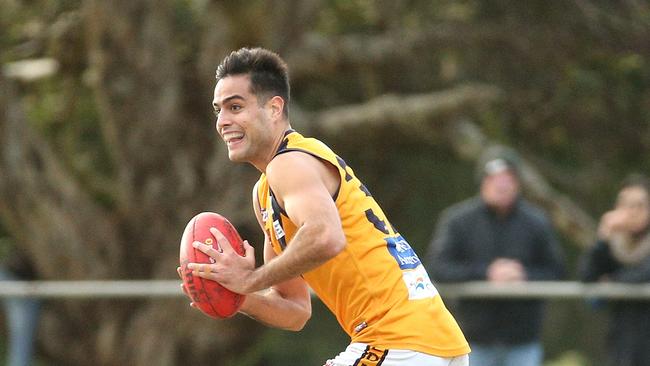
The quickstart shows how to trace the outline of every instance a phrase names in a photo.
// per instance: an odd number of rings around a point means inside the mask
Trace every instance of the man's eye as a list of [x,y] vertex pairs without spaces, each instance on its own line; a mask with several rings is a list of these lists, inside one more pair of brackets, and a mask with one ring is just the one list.
[[214,113],[215,117],[218,117],[220,113],[221,110],[219,109],[214,109]]
[[235,105],[237,104],[233,105],[232,105],[230,109],[233,111],[237,111],[241,109],[242,107],[239,105]]

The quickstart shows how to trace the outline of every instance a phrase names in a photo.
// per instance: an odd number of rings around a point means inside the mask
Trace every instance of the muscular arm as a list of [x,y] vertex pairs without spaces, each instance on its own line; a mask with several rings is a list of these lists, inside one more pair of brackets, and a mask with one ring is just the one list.
[[[297,331],[302,329],[311,316],[311,301],[308,286],[302,278],[296,277],[255,293],[249,294],[242,305],[240,312],[266,325],[278,328]],[[265,248],[265,262],[270,261],[276,257],[266,239]]]
[[[302,278],[296,277],[272,286],[268,289],[249,294],[242,305],[240,312],[269,326],[290,330],[300,330],[311,316],[311,301],[308,286]],[[273,251],[268,237],[265,232],[264,253],[264,262],[268,263],[277,258]],[[254,209],[258,222],[264,232],[257,195],[257,186],[253,190],[253,201]]]
[[[227,240],[217,229],[210,230],[217,240],[220,250],[200,242],[193,243],[195,247],[212,257],[215,263],[188,263],[194,275],[219,282],[225,287],[235,292],[248,295],[241,309],[243,313],[272,326],[289,329],[300,329],[311,315],[311,306],[308,288],[301,275],[317,267],[338,254],[345,248],[346,241],[332,194],[338,189],[339,177],[335,168],[309,155],[298,152],[288,152],[278,156],[268,165],[266,175],[276,197],[298,229],[282,254],[275,256],[265,232],[265,264],[255,269],[253,248],[244,241],[246,255],[242,257],[226,244]],[[263,226],[256,192],[253,198],[258,223]]]
[[267,167],[267,179],[279,202],[298,229],[294,237],[280,256],[253,271],[246,282],[250,289],[256,291],[301,275],[321,265],[338,254],[344,249],[346,242],[337,209],[332,198],[339,184],[339,176],[334,167],[307,154],[299,152],[289,152],[277,156]]

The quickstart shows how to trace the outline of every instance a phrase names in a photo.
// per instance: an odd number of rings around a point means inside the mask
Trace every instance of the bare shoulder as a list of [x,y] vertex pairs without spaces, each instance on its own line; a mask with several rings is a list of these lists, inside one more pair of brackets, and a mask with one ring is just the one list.
[[320,159],[303,151],[288,151],[274,157],[268,165],[266,173],[268,177],[274,176],[278,173],[301,173],[301,170],[307,170],[307,172],[318,169],[326,163]]
[[340,182],[340,177],[337,168],[330,163],[308,153],[299,151],[290,151],[277,156],[271,161],[267,167],[266,174],[270,184],[275,188],[279,185],[283,186],[296,184],[297,185],[303,185],[311,183],[321,183],[325,185],[330,192],[335,192]]

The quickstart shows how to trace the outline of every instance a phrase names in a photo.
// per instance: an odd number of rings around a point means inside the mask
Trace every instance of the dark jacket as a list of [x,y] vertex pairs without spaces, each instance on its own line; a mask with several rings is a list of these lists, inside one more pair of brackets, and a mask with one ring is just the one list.
[[[610,313],[608,337],[607,341],[609,365],[626,366],[643,366],[650,365],[650,301],[609,301],[608,306]],[[579,274],[582,280],[588,282],[596,281],[605,275],[610,281],[630,283],[637,283],[650,282],[650,255],[634,265],[624,265],[614,258],[607,242],[601,240],[582,256],[579,267]]]
[[[485,205],[480,198],[476,197],[453,206],[446,210],[440,219],[426,259],[427,268],[434,281],[441,282],[485,281],[488,265],[497,258],[502,257],[518,260],[524,265],[529,280],[558,280],[564,275],[564,259],[551,224],[542,211],[520,198],[510,214],[505,217],[499,217]],[[458,301],[455,314],[469,342],[512,345],[539,340],[543,316],[543,302],[539,300],[508,300],[468,299]]]

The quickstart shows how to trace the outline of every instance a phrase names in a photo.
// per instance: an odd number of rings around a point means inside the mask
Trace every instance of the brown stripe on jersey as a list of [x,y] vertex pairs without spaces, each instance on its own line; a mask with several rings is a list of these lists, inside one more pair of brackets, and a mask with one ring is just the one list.
[[383,362],[387,355],[388,351],[387,349],[382,349],[372,346],[367,346],[364,352],[359,359],[357,359],[353,366],[380,366]]

